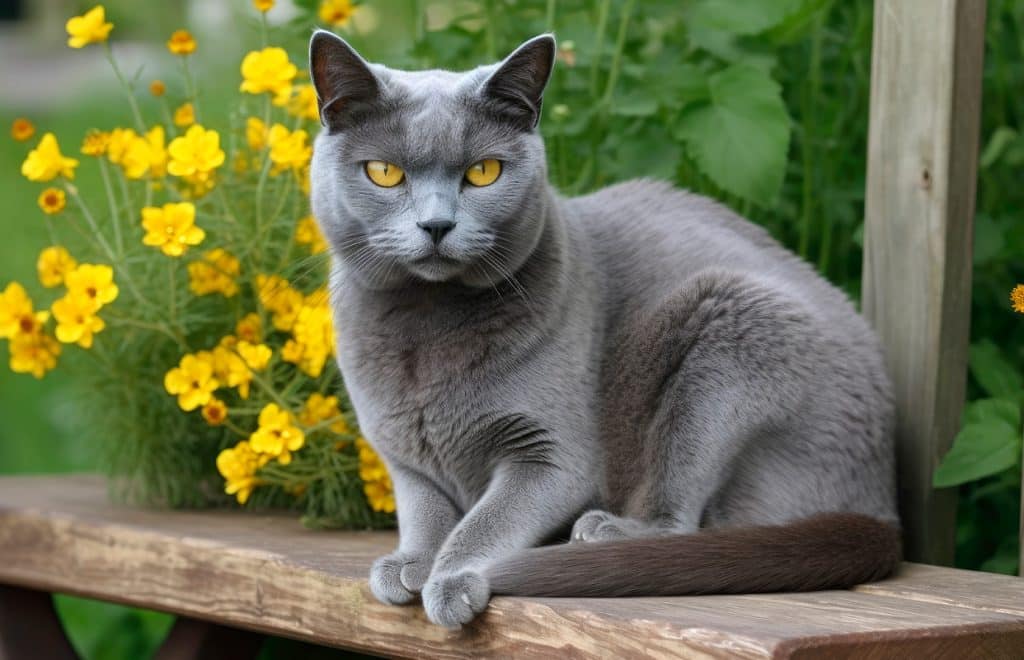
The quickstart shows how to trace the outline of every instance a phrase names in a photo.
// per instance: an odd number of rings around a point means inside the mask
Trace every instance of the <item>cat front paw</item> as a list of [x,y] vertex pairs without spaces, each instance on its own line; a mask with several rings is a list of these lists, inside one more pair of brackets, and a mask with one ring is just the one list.
[[484,576],[472,571],[463,571],[456,573],[431,576],[422,591],[423,604],[428,619],[438,625],[453,629],[457,629],[468,623],[487,607],[490,596],[489,584]]
[[371,591],[378,600],[386,604],[399,605],[410,603],[422,588],[427,579],[431,566],[429,558],[417,554],[397,552],[380,558],[374,562],[370,572],[369,583]]

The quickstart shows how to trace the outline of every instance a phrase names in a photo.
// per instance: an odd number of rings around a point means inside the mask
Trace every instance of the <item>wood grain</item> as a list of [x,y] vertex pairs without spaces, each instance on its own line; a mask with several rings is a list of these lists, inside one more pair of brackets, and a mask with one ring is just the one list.
[[0,583],[85,596],[151,608],[241,628],[388,656],[460,658],[525,656],[694,658],[901,657],[910,642],[970,657],[978,647],[999,652],[990,657],[1009,657],[1024,638],[1024,614],[1018,605],[1024,580],[910,565],[895,579],[853,591],[794,594],[668,598],[584,599],[496,598],[480,620],[456,633],[428,624],[419,606],[387,607],[371,599],[364,578],[373,559],[392,548],[393,534],[306,531],[289,515],[149,511],[108,504],[103,483],[95,477],[0,477]]
[[933,490],[931,476],[958,430],[965,389],[972,256],[972,225],[975,198],[985,15],[985,0],[875,0],[874,32],[865,221],[863,311],[877,329],[887,352],[888,367],[895,386],[901,511],[908,559],[946,566],[952,562],[955,521],[955,489]]

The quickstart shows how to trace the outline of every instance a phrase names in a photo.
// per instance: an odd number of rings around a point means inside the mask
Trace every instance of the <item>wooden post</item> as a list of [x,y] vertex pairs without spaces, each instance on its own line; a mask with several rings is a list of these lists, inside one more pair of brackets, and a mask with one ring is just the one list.
[[863,309],[882,339],[895,389],[901,512],[907,559],[947,565],[953,560],[956,489],[934,490],[931,485],[933,472],[959,428],[965,387],[971,289],[972,226],[975,196],[985,16],[985,0],[875,0],[865,231]]

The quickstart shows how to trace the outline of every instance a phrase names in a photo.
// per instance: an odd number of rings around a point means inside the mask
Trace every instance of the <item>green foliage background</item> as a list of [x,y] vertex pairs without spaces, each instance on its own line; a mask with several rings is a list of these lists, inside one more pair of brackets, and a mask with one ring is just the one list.
[[[369,58],[394,66],[462,69],[498,59],[531,35],[553,29],[564,49],[546,98],[542,127],[547,140],[552,181],[568,194],[582,193],[622,179],[643,176],[663,178],[719,199],[767,228],[855,298],[859,297],[873,3],[828,0],[491,0],[443,2],[365,0],[363,9],[378,16],[375,29],[352,28],[344,35]],[[1024,158],[1024,5],[1012,0],[990,0],[986,39],[981,153],[976,221],[969,390],[963,430],[936,475],[936,486],[960,488],[957,565],[1007,573],[1016,572],[1021,468],[1021,406],[1024,402],[1024,317],[1011,312],[1007,292],[1024,278],[1024,189],[1019,178]],[[41,383],[0,370],[0,472],[88,469],[97,465],[96,448],[84,443],[74,414],[75,384],[60,369]],[[164,616],[64,599],[59,605],[86,658],[142,657],[168,624]],[[46,244],[33,191],[16,174],[22,155],[4,147],[0,153],[0,195],[4,199],[9,239],[0,243],[0,282],[29,279],[37,250]],[[192,25],[201,47],[218,53],[201,59],[200,86],[205,108],[221,108],[226,120],[238,81],[237,65],[256,32],[255,14],[246,0],[228,1],[237,38],[224,39]],[[0,100],[0,123],[25,114],[70,146],[89,128],[127,121],[125,107],[105,102],[107,90],[84,93],[73,103],[44,108],[12,107]],[[106,2],[116,41],[131,36],[158,43],[187,19],[174,2],[156,9],[126,0]],[[277,41],[302,63],[316,0],[299,0],[300,13],[281,29]],[[98,186],[81,167],[80,187]],[[66,17],[91,3],[68,3]],[[287,657],[283,641],[267,654]]]

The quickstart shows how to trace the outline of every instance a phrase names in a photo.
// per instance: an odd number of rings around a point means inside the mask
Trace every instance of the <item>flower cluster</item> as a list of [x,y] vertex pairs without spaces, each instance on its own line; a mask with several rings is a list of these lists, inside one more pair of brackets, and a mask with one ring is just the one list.
[[[327,243],[306,204],[312,132],[320,126],[315,90],[284,49],[265,43],[240,61],[243,112],[230,126],[213,128],[200,122],[202,97],[197,94],[189,63],[203,45],[186,29],[167,35],[167,52],[181,63],[183,97],[173,98],[175,86],[151,79],[143,88],[159,106],[164,121],[147,121],[136,99],[134,85],[120,71],[109,40],[115,28],[101,5],[67,21],[68,44],[75,49],[99,43],[106,51],[132,110],[132,125],[90,129],[76,155],[63,150],[56,134],[43,128],[35,144],[36,126],[27,118],[16,119],[9,132],[13,142],[26,142],[21,174],[41,188],[36,192],[41,220],[54,240],[37,257],[38,284],[8,283],[0,292],[0,338],[8,341],[11,370],[42,377],[63,361],[62,350],[72,344],[117,379],[117,407],[137,417],[138,438],[110,432],[120,443],[151,444],[151,450],[129,452],[142,460],[174,460],[174,466],[138,466],[139,473],[163,479],[192,479],[195,490],[212,475],[223,479],[224,491],[240,503],[281,504],[304,507],[308,519],[363,527],[390,523],[395,504],[384,464],[362,438],[334,365],[335,340],[325,283]],[[80,156],[99,171],[102,188],[79,190],[74,181]],[[349,2],[323,2],[333,24],[345,24],[355,9]],[[189,475],[162,475],[194,464],[196,455],[206,456],[204,468]],[[174,501],[173,488],[148,484],[156,501]],[[252,0],[267,33],[265,14],[274,7],[274,0]],[[43,306],[34,302],[35,289],[53,296]],[[153,427],[157,420],[173,420],[174,430]],[[116,396],[97,388],[97,398]]]

